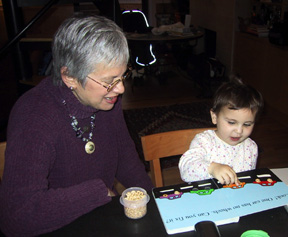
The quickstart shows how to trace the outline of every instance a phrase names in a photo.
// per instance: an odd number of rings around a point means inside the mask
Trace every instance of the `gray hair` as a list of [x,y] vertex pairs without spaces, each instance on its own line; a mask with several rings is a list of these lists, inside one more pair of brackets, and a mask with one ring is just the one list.
[[52,46],[53,60],[53,80],[55,85],[63,85],[61,77],[61,68],[66,66],[66,75],[78,79],[84,88],[87,79],[87,75],[91,73],[101,64],[108,68],[125,65],[127,65],[129,58],[129,51],[126,38],[123,32],[113,21],[101,16],[88,16],[84,17],[73,17],[65,20],[61,25],[55,34]]

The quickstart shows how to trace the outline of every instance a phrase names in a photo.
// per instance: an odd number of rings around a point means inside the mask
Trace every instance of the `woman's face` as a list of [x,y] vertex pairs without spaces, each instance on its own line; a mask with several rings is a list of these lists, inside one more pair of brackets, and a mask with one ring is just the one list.
[[232,110],[225,106],[220,111],[218,115],[211,111],[211,116],[213,124],[217,125],[216,133],[219,138],[230,145],[234,146],[242,142],[249,137],[253,130],[255,118],[255,112],[253,113],[250,109],[246,109]]
[[84,89],[81,84],[77,80],[76,86],[73,91],[74,94],[82,104],[101,110],[111,110],[116,102],[117,102],[118,96],[124,93],[125,89],[122,80],[109,92],[107,92],[107,88],[105,88],[101,85],[107,86],[123,76],[126,70],[126,66],[121,66],[110,68],[98,66],[95,71],[88,75],[86,84]]

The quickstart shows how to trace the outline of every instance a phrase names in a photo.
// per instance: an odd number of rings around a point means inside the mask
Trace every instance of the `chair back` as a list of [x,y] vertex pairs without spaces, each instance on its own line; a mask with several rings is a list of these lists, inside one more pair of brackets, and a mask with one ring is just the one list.
[[142,136],[141,139],[142,147],[144,155],[144,159],[150,163],[150,168],[152,177],[152,181],[156,187],[163,187],[162,169],[161,171],[160,158],[166,158],[172,156],[181,155],[188,150],[191,142],[195,135],[202,132],[206,130],[214,130],[216,129],[213,127],[210,128],[204,128],[186,129],[166,132],[158,133],[150,135]]
[[[128,40],[129,44],[130,54],[131,59],[135,69],[137,70],[137,67],[147,67],[155,63],[156,61],[156,57],[154,53],[153,52],[153,45],[148,41],[141,41],[140,45],[139,42],[134,43]],[[137,33],[142,34],[146,33],[151,32],[151,29],[145,15],[142,11],[138,10],[126,10],[122,12],[122,27],[124,32],[131,33]]]
[[4,162],[6,146],[6,142],[0,142],[0,184],[1,182],[1,181],[4,169]]
[[135,32],[140,33],[147,33],[149,30],[149,24],[145,15],[142,11],[138,10],[127,10],[122,12],[122,20],[123,30],[124,32],[128,32],[135,33]]

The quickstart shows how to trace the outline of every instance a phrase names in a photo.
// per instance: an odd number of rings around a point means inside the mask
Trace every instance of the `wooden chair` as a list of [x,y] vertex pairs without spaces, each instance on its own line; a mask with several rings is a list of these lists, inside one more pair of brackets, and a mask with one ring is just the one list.
[[188,150],[192,139],[196,136],[195,135],[209,129],[214,130],[217,128],[212,127],[210,128],[202,128],[188,129],[173,131],[158,133],[150,135],[142,136],[141,141],[145,160],[149,161],[152,178],[152,181],[156,187],[163,187],[162,169],[161,171],[160,158],[166,158],[172,156],[181,155]]
[[5,156],[6,142],[0,142],[0,182],[1,184],[1,179],[3,174],[4,168],[4,160]]

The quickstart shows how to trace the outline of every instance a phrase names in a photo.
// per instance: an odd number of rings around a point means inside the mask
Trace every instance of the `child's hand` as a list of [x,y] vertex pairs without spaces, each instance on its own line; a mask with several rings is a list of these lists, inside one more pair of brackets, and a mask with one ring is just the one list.
[[215,178],[222,184],[233,184],[240,185],[240,181],[239,181],[237,176],[235,172],[230,166],[212,162],[209,167],[208,170],[209,174],[210,174]]

